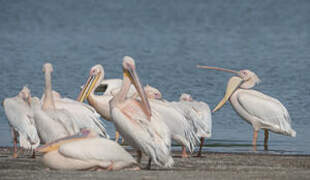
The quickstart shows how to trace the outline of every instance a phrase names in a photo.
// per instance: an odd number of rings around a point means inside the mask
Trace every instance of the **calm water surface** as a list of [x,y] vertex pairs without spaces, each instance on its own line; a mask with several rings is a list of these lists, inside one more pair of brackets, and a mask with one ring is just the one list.
[[[271,133],[269,151],[263,151],[263,146],[257,147],[261,153],[310,154],[310,108],[310,1],[210,1],[200,0],[188,1],[184,0],[176,1],[142,1],[72,0],[34,1],[0,0],[0,99],[15,96],[24,85],[28,85],[33,95],[41,97],[44,85],[42,69],[43,62],[50,62],[54,65],[53,88],[66,97],[76,98],[81,84],[86,80],[89,70],[94,64],[103,64],[107,78],[121,78],[121,64],[123,56],[128,55],[135,59],[138,73],[143,84],[149,84],[159,89],[166,100],[177,100],[181,93],[190,93],[197,100],[206,102],[213,108],[221,99],[224,93],[227,81],[232,74],[196,69],[196,64],[203,64],[237,69],[251,69],[263,80],[255,89],[277,98],[286,106],[292,118],[292,125],[298,136],[293,138]],[[207,143],[205,150],[229,152],[251,152],[252,128],[235,113],[230,105],[226,104],[221,110],[213,115],[213,136]],[[0,146],[12,145],[9,129],[3,108],[0,108]],[[114,132],[112,124],[105,123],[111,136]],[[260,132],[258,144],[263,145],[263,132]]]

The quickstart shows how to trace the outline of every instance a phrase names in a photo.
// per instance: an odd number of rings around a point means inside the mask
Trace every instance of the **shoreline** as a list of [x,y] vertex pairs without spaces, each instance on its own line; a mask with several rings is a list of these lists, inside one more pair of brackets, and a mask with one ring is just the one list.
[[[172,154],[176,164],[170,169],[157,167],[153,163],[151,171],[143,169],[139,171],[122,170],[120,171],[71,171],[49,170],[40,162],[41,156],[39,154],[36,159],[31,158],[31,151],[19,151],[19,156],[15,160],[12,156],[12,147],[0,147],[0,175],[1,179],[84,179],[88,178],[93,179],[176,179],[260,179],[308,179],[310,175],[310,155],[289,155],[273,154],[251,153],[235,153],[213,152],[203,152],[202,157],[195,157],[195,153],[188,158],[184,159],[180,158],[181,153],[178,151],[173,151]],[[146,166],[148,158],[144,157],[142,161],[142,167]],[[135,157],[133,149],[128,151]]]

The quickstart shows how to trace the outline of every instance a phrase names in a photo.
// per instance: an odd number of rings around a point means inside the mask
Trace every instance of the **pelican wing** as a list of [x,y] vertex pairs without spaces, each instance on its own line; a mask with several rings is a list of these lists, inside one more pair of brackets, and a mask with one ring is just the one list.
[[[122,84],[122,80],[120,79],[104,79],[100,84],[96,91],[101,92],[101,91],[104,92],[104,95],[109,95],[113,96],[118,93],[121,88]],[[129,97],[136,93],[136,91],[133,85],[131,85],[129,91],[127,95],[127,97]]]
[[69,135],[73,135],[79,132],[80,130],[76,123],[76,120],[74,115],[65,109],[58,109],[54,110],[48,110],[44,112],[52,119],[56,122],[57,122],[63,126],[66,130],[66,131]]
[[95,138],[88,138],[84,140],[74,141],[60,146],[59,152],[65,156],[68,157],[81,160],[96,160],[103,161],[101,160],[108,161],[126,161],[134,163],[136,163],[136,162],[132,156],[119,145],[115,142],[104,138],[97,137]]
[[277,99],[271,97],[254,90],[248,90],[246,91],[242,91],[242,93],[238,93],[238,100],[240,104],[247,112],[253,116],[257,117],[261,122],[263,128],[269,129],[274,132],[279,133],[286,135],[295,136],[296,132],[291,128],[291,119],[287,110]]
[[182,101],[178,102],[173,102],[171,103],[175,109],[184,115],[184,116],[192,126],[198,137],[211,137],[212,133],[212,125],[211,112],[209,107],[207,103],[202,102],[192,101]]
[[120,108],[113,108],[111,112],[112,114],[113,120],[117,128],[121,134],[130,145],[136,148],[141,150],[152,158],[155,164],[162,166],[168,167],[172,166],[174,162],[170,155],[171,137],[169,129],[163,120],[161,114],[160,114],[152,109],[152,116],[150,121],[148,120],[140,106],[139,102],[135,100],[127,100],[131,102]]
[[36,104],[34,103],[32,104],[33,108],[34,118],[36,125],[37,131],[42,143],[48,143],[56,140],[57,139],[76,134],[79,130],[73,119],[73,116],[68,111],[62,110],[51,110],[43,111],[40,104]]
[[150,99],[150,104],[153,110],[161,116],[163,121],[166,123],[169,128],[171,132],[172,138],[180,144],[185,145],[191,152],[197,144],[199,140],[197,134],[196,136],[195,130],[188,120],[185,117],[182,111],[177,111],[174,104],[167,101],[163,101],[154,99]]
[[4,107],[5,113],[8,119],[8,121],[11,127],[15,129],[18,133],[20,146],[26,149],[33,149],[37,147],[40,143],[40,141],[35,125],[32,112],[29,106],[22,99],[18,97],[13,97],[15,98],[6,98],[4,101]]
[[122,84],[122,80],[120,79],[104,79],[100,84],[99,88],[100,87],[104,87],[102,91],[104,92],[104,95],[112,95],[112,91],[114,91],[116,89],[120,89]]
[[79,128],[91,128],[97,132],[99,134],[105,137],[109,138],[103,123],[100,119],[100,115],[98,114],[94,108],[86,104],[67,98],[61,98],[63,99],[59,99],[55,100],[56,107],[60,109],[65,109],[65,110],[70,112],[75,118],[76,123]]
[[[61,98],[61,95],[57,92],[53,90],[53,95],[55,103],[57,109],[64,109],[70,112],[75,118],[76,123],[79,128],[91,128],[104,137],[109,138],[109,137],[106,131],[103,123],[100,119],[100,115],[98,114],[94,108],[86,104],[67,98]],[[41,98],[41,104],[42,104],[45,94],[43,94]]]

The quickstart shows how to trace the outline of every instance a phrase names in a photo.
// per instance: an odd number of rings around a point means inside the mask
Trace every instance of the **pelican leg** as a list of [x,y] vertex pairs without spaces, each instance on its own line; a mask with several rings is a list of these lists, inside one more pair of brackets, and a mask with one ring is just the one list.
[[152,160],[153,159],[149,158],[147,167],[145,168],[149,170],[151,169],[151,162]]
[[204,137],[201,137],[200,140],[201,141],[199,150],[197,156],[197,157],[201,157],[202,148],[204,143]]
[[36,150],[32,150],[32,154],[31,158],[36,158],[35,151]]
[[141,150],[137,150],[137,161],[140,165],[142,158],[142,151]]
[[125,142],[123,137],[121,137],[121,143],[123,146],[124,142]]
[[17,136],[15,131],[12,127],[11,129],[11,133],[13,138],[13,158],[17,158]]
[[258,131],[256,130],[254,130],[253,139],[252,144],[253,146],[253,150],[256,151],[256,144],[258,135]]
[[265,130],[264,133],[265,136],[264,141],[264,150],[268,150],[268,142],[269,134],[268,130]]
[[113,161],[111,161],[111,163],[107,168],[107,170],[112,171],[113,169]]
[[120,136],[118,131],[116,129],[115,134],[115,142],[118,142],[119,138],[119,136]]
[[182,153],[181,157],[184,158],[188,158],[187,152],[186,151],[186,147],[184,146],[182,146]]

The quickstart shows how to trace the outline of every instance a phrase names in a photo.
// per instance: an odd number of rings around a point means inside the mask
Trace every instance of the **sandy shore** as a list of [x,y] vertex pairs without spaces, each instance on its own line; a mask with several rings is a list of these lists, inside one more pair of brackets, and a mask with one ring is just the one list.
[[[185,159],[180,158],[179,152],[174,152],[173,154],[176,165],[171,169],[165,169],[153,166],[151,170],[130,171],[128,170],[110,172],[106,171],[65,171],[47,170],[40,161],[40,155],[35,159],[30,158],[30,152],[20,152],[17,159],[12,158],[12,148],[0,148],[0,179],[76,179],[126,179],[143,179],[143,180],[158,179],[242,179],[309,179],[310,175],[310,156],[304,155],[274,155],[252,154],[246,153],[242,154],[236,153],[227,153],[205,152],[202,158],[192,157]],[[142,162],[146,165],[146,159]]]

